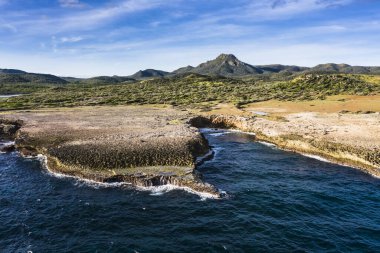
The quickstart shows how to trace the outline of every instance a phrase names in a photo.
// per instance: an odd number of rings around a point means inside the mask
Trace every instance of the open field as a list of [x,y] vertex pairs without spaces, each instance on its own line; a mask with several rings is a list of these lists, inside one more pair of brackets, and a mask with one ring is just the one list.
[[283,101],[273,100],[248,104],[243,109],[248,112],[265,112],[276,115],[284,115],[292,113],[307,112],[330,113],[337,113],[341,112],[352,113],[380,112],[380,95],[368,96],[346,95],[339,95],[335,96],[330,96],[323,100],[297,101]]

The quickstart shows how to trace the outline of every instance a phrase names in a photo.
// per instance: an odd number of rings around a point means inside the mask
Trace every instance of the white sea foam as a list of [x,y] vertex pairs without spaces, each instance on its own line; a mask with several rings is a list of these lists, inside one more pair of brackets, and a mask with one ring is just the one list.
[[223,147],[213,147],[212,149],[214,152],[214,158],[221,150],[225,150],[224,149]]
[[213,157],[214,155],[214,151],[212,150],[210,150],[204,155],[196,158],[196,164],[202,163],[204,161]]
[[0,140],[0,146],[8,146],[16,144],[15,143],[14,141],[5,141],[1,142]]
[[275,144],[267,142],[261,141],[257,141],[257,142],[269,147],[273,148],[277,148],[277,146]]
[[151,193],[150,195],[155,196],[160,196],[168,192],[175,190],[182,190],[192,194],[198,195],[201,199],[201,200],[214,199],[219,199],[219,196],[209,193],[196,191],[188,187],[178,186],[170,184],[165,185],[144,187],[140,186],[135,187],[139,190],[152,192]]
[[13,95],[0,95],[0,98],[8,98],[20,96],[23,94],[15,94]]
[[302,153],[302,155],[310,158],[325,162],[332,163],[332,162],[320,156],[316,155],[306,154]]
[[[15,144],[15,142],[13,141],[2,141],[4,142],[0,142],[0,147],[5,147],[10,146]],[[0,151],[0,154],[4,154],[8,152],[6,152]]]
[[225,135],[229,133],[230,132],[224,131],[226,132],[220,132],[212,133],[208,134],[211,136],[217,137]]
[[119,187],[124,186],[131,185],[130,183],[124,182],[116,182],[108,183],[100,182],[75,176],[68,175],[57,172],[54,172],[49,169],[47,163],[47,157],[43,155],[37,155],[37,157],[26,157],[24,158],[34,159],[32,158],[37,159],[40,161],[43,168],[49,175],[58,178],[66,178],[75,179],[76,181],[75,185],[79,185],[80,186],[81,184],[95,188]]

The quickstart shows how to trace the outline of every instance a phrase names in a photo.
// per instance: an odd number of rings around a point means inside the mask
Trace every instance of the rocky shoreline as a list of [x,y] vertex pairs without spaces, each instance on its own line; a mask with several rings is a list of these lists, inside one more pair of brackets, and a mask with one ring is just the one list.
[[357,168],[376,177],[380,178],[380,150],[375,142],[373,146],[365,147],[358,145],[350,145],[343,142],[336,141],[332,141],[332,138],[328,138],[325,134],[317,136],[306,136],[295,128],[291,128],[294,123],[284,122],[277,122],[255,117],[247,117],[228,115],[206,115],[196,117],[190,120],[191,124],[196,127],[211,127],[242,130],[240,131],[255,133],[256,139],[274,144],[281,149],[292,151],[303,154],[320,156],[332,162]]

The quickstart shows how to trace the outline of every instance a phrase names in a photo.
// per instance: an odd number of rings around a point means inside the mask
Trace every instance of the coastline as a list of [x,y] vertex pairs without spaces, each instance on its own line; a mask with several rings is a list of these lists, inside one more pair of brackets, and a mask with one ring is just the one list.
[[[261,118],[231,115],[195,115],[168,108],[138,107],[126,107],[110,108],[104,107],[95,112],[81,108],[65,109],[62,113],[59,109],[9,114],[0,121],[0,133],[8,139],[15,139],[15,145],[8,150],[16,149],[25,157],[42,157],[47,171],[57,176],[66,176],[94,183],[119,185],[126,184],[145,189],[160,187],[164,191],[176,188],[192,192],[199,195],[204,194],[211,198],[221,198],[221,192],[213,186],[203,181],[201,173],[196,170],[197,165],[213,157],[217,150],[212,150],[203,134],[207,127],[212,128],[227,129],[232,132],[241,132],[254,136],[255,140],[261,142],[265,145],[301,154],[313,158],[359,169],[380,179],[380,169],[364,157],[366,150],[359,150],[340,143],[330,143],[323,139],[309,138],[293,134],[292,128],[283,126],[284,122],[276,122]],[[375,163],[379,157],[375,150],[374,157]],[[108,115],[105,119],[102,114]]]

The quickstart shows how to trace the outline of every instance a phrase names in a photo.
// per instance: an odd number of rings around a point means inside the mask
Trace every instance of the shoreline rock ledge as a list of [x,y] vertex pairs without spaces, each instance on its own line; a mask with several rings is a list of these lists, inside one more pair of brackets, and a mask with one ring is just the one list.
[[14,140],[16,149],[24,156],[36,156],[40,154],[45,156],[49,171],[101,182],[126,182],[136,186],[155,186],[171,184],[181,187],[187,187],[194,191],[209,194],[217,199],[220,195],[218,190],[213,186],[202,181],[202,175],[195,170],[196,166],[196,158],[204,155],[209,152],[208,142],[198,130],[186,123],[191,116],[188,112],[176,110],[170,107],[140,106],[118,106],[114,107],[89,107],[39,110],[23,112],[9,112],[0,114],[0,138]]

